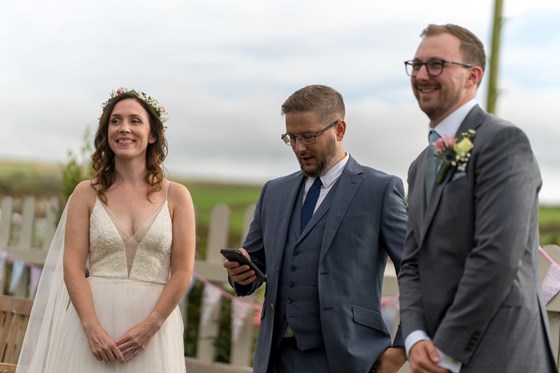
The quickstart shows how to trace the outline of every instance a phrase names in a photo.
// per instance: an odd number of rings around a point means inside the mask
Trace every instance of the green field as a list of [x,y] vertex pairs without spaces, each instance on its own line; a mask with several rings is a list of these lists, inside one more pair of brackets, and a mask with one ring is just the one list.
[[[211,211],[216,205],[221,204],[228,206],[231,211],[231,221],[229,239],[229,247],[237,247],[241,244],[245,210],[250,206],[256,203],[260,193],[261,185],[249,185],[237,184],[215,183],[186,180],[171,177],[173,180],[181,183],[189,189],[196,209],[197,219],[197,229],[198,243],[197,247],[202,248],[206,248],[206,240]],[[199,250],[198,254],[203,256],[203,252]]]
[[[231,223],[229,239],[229,246],[234,247],[240,245],[243,226],[243,217],[246,209],[257,202],[260,191],[262,185],[218,182],[208,182],[170,175],[170,179],[186,186],[191,193],[197,214],[197,230],[199,253],[203,258],[205,247],[211,210],[218,204],[225,204],[231,209]],[[0,197],[7,195],[17,197],[32,195],[39,197],[52,196],[64,197],[61,192],[62,174],[62,164],[5,160],[0,160]]]
[[[199,255],[204,256],[208,226],[211,209],[218,204],[225,204],[232,210],[229,244],[232,247],[238,246],[242,240],[241,236],[243,227],[243,215],[246,208],[257,202],[260,191],[262,185],[203,181],[190,179],[175,175],[170,175],[170,179],[186,185],[190,191],[197,211],[197,228]],[[61,195],[61,176],[62,164],[18,161],[12,160],[0,160],[0,197],[4,195],[19,196],[27,195],[44,196]],[[560,244],[560,206],[542,206],[540,212],[541,243],[544,245],[549,244]]]

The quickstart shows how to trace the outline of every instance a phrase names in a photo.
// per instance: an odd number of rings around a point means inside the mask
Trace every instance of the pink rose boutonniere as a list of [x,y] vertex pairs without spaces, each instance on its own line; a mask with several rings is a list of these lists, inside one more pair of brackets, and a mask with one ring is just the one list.
[[436,179],[438,183],[442,183],[447,173],[451,168],[455,168],[459,171],[464,172],[466,168],[471,153],[474,146],[472,141],[475,136],[475,131],[471,129],[461,134],[461,138],[458,140],[453,137],[443,137],[437,140],[434,144],[435,149],[434,155],[442,160],[442,164]]

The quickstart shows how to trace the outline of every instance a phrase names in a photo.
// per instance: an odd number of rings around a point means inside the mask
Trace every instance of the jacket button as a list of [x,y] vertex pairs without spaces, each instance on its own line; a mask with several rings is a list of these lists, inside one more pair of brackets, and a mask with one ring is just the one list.
[[293,303],[293,299],[291,297],[287,299],[287,303],[289,304]]
[[290,281],[288,285],[290,288],[293,288],[295,284],[291,281]]

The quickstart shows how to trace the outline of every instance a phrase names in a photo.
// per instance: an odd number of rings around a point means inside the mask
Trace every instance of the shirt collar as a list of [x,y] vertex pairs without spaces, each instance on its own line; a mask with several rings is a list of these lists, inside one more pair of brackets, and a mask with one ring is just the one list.
[[[319,176],[323,185],[323,187],[327,189],[331,187],[334,182],[341,176],[347,163],[349,159],[349,155],[350,154],[346,153],[345,157],[337,163],[329,170],[323,175]],[[306,181],[306,190],[311,186],[315,179],[316,178],[310,178],[308,177]]]
[[433,130],[434,130],[442,137],[455,137],[456,134],[461,124],[472,108],[477,104],[474,98],[457,109],[436,126]]

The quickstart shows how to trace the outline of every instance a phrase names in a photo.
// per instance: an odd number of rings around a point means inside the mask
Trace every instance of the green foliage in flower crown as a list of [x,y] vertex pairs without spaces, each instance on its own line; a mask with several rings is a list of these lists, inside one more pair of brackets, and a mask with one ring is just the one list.
[[107,101],[102,104],[103,108],[114,98],[122,94],[127,93],[132,95],[142,100],[152,107],[158,116],[161,121],[164,122],[168,119],[168,114],[165,106],[160,104],[157,100],[143,92],[131,89],[120,87],[112,91],[110,96]]

